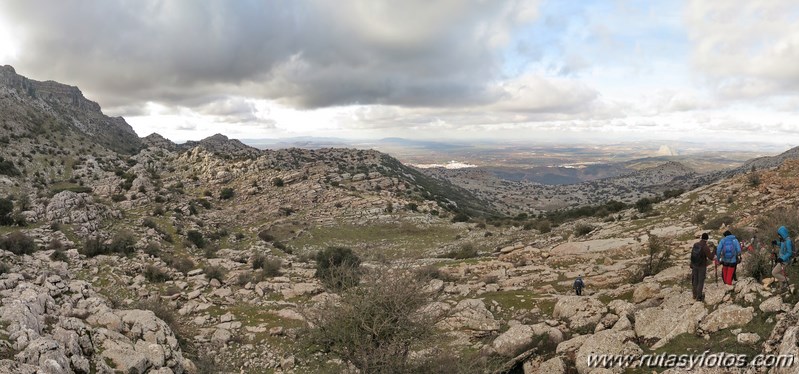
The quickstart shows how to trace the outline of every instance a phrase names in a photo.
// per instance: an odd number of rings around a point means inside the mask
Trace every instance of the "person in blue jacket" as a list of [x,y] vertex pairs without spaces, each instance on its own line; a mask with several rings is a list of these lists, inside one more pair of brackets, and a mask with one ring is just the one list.
[[780,288],[787,287],[788,281],[786,274],[787,267],[790,263],[793,255],[793,245],[792,240],[789,235],[789,231],[785,226],[781,226],[777,231],[779,238],[779,242],[775,241],[771,243],[779,246],[779,251],[776,256],[776,264],[771,274],[780,282]]
[[716,255],[717,261],[720,261],[723,266],[722,271],[722,278],[725,284],[732,285],[734,275],[737,264],[741,254],[741,246],[737,238],[729,231],[724,231],[724,236],[719,242],[716,251]]

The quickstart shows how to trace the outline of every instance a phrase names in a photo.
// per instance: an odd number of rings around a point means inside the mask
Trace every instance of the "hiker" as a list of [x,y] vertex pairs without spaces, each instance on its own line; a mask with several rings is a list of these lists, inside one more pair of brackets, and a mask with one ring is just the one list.
[[777,230],[779,239],[772,242],[773,245],[779,245],[779,251],[775,258],[776,265],[774,267],[772,274],[780,283],[780,289],[787,287],[788,282],[786,274],[787,266],[790,264],[793,253],[793,246],[788,229],[784,226],[782,226]]
[[693,245],[692,248],[690,260],[692,287],[693,299],[697,301],[704,301],[704,295],[703,290],[706,277],[706,272],[709,261],[713,260],[714,256],[707,243],[708,238],[709,238],[707,233],[703,233],[700,240]]
[[724,232],[723,237],[719,242],[716,252],[717,261],[720,261],[722,265],[722,278],[725,284],[732,285],[734,273],[741,253],[741,247],[739,241],[729,230]]
[[578,275],[577,279],[574,281],[573,286],[577,296],[581,296],[582,292],[582,290],[585,286],[585,284],[583,280],[582,279],[582,275]]

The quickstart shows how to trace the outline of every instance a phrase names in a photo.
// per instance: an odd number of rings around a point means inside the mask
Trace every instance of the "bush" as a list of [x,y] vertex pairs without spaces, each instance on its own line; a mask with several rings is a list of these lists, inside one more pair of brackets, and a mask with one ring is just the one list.
[[262,254],[257,254],[253,257],[252,262],[252,269],[254,270],[262,269],[266,260],[266,256]]
[[63,250],[55,250],[50,256],[49,258],[53,261],[68,262],[69,258]]
[[12,217],[13,209],[13,201],[7,198],[0,198],[0,226],[6,226],[13,225],[14,221]]
[[405,205],[407,206],[405,207],[408,211],[417,212],[418,208],[418,204],[411,202]]
[[543,233],[547,233],[551,232],[552,228],[551,223],[549,220],[541,220],[543,221],[539,221],[536,227],[539,232],[543,234]]
[[20,231],[15,231],[0,239],[0,249],[2,249],[13,253],[16,255],[31,254],[37,250],[37,247],[33,239]]
[[48,250],[54,250],[58,251],[63,250],[64,246],[62,242],[56,238],[52,238],[50,242],[46,248]]
[[697,212],[692,216],[691,221],[693,223],[697,225],[700,225],[704,224],[706,219],[706,215],[702,212]]
[[285,182],[284,181],[282,178],[278,177],[277,177],[272,180],[272,182],[273,186],[278,187],[283,187]]
[[415,270],[417,278],[421,281],[426,282],[432,279],[437,279],[445,281],[451,281],[450,277],[440,269],[433,265],[425,265]]
[[768,277],[771,277],[771,273],[773,266],[771,252],[768,248],[762,248],[753,252],[745,258],[740,265],[743,275],[754,278],[759,282]]
[[233,189],[228,187],[227,188],[223,188],[220,193],[220,199],[225,200],[231,199],[234,195],[235,193]]
[[759,173],[755,172],[749,174],[747,178],[749,185],[753,187],[757,187],[761,182],[761,179]]
[[6,160],[0,156],[0,175],[16,176],[20,174],[19,170],[15,167],[14,163],[10,160]]
[[156,266],[152,265],[147,265],[143,272],[144,277],[149,281],[153,283],[162,283],[166,281],[171,279],[170,275],[166,272]]
[[115,194],[111,196],[111,200],[114,202],[119,202],[127,200],[126,196],[123,194]]
[[457,259],[455,260],[474,258],[478,256],[478,251],[472,243],[466,243],[461,245],[460,245],[458,249],[452,250],[446,253],[440,257],[446,258]]
[[278,241],[275,241],[272,243],[274,247],[284,252],[284,253],[291,254],[292,252],[293,251],[289,248],[283,243]]
[[434,346],[435,321],[431,314],[419,313],[431,300],[430,294],[424,290],[424,284],[408,273],[398,274],[382,271],[378,271],[359,286],[352,287],[342,293],[340,302],[326,302],[317,310],[306,316],[313,328],[305,335],[311,350],[330,353],[364,373],[406,373],[414,372],[414,361],[409,358],[412,348]]
[[181,256],[177,257],[170,256],[164,259],[167,264],[174,269],[184,274],[185,274],[192,270],[195,266],[194,262],[190,258]]
[[725,225],[730,227],[735,219],[731,216],[727,215],[722,215],[709,220],[704,224],[703,228],[707,230],[717,230],[721,227]]
[[2,262],[0,262],[0,275],[2,275],[10,272],[10,268],[6,263]]
[[574,233],[577,237],[581,237],[586,235],[593,231],[595,228],[594,226],[586,224],[579,224],[575,226]]
[[261,231],[258,234],[259,239],[260,239],[265,242],[273,242],[275,239],[275,237],[267,231],[265,230]]
[[645,213],[651,211],[652,207],[653,201],[647,198],[640,198],[635,204],[636,209],[641,213]]
[[83,248],[80,251],[80,253],[85,255],[88,257],[94,257],[98,255],[106,254],[108,253],[108,249],[100,238],[93,237],[85,240]]
[[206,266],[204,270],[206,277],[210,280],[215,279],[221,282],[223,281],[226,274],[226,270],[220,266]]
[[663,239],[650,233],[647,249],[647,255],[644,263],[633,276],[634,284],[643,281],[646,277],[655,275],[664,270],[672,265],[672,260],[671,258],[672,250],[668,243]]
[[334,290],[342,290],[358,284],[360,276],[360,266],[361,260],[350,248],[342,247],[329,247],[317,253],[316,258],[316,270],[315,277],[319,278],[325,286]]
[[204,248],[206,244],[203,234],[196,230],[191,230],[187,232],[187,239],[194,245],[198,248]]
[[109,251],[115,253],[126,255],[133,253],[135,249],[134,247],[136,240],[134,236],[131,232],[127,231],[120,231],[114,235],[110,244],[109,245]]
[[145,248],[144,251],[147,255],[149,255],[153,257],[159,257],[161,252],[161,250],[160,245],[156,242],[149,242]]
[[465,222],[469,221],[470,217],[466,214],[465,213],[459,212],[452,218],[452,222]]
[[266,277],[275,277],[281,275],[282,260],[278,258],[269,258],[263,263],[262,268],[262,274]]

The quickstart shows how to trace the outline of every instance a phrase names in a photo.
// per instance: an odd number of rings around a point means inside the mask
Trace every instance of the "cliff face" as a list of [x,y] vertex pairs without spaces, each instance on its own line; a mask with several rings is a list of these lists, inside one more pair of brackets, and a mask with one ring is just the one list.
[[[54,130],[61,131],[69,129],[90,137],[94,141],[107,148],[116,152],[128,154],[136,153],[142,146],[141,141],[130,125],[121,117],[112,118],[103,114],[99,104],[84,97],[79,88],[52,81],[36,81],[17,74],[12,66],[0,66],[0,87],[5,94],[0,99],[0,105],[9,116],[6,120],[15,119],[16,125],[24,132],[41,133]],[[12,113],[46,113],[45,119],[39,116],[39,120],[32,120],[27,116],[11,116]],[[44,122],[51,124],[57,124],[57,128],[42,128]]]

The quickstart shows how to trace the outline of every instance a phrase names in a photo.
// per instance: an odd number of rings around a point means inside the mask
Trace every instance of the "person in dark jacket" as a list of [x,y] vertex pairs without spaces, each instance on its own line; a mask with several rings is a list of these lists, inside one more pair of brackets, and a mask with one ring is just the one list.
[[[709,238],[707,233],[703,233],[700,240],[692,246],[691,267],[692,291],[694,300],[700,301],[704,301],[704,294],[703,290],[706,277],[707,265],[713,260],[714,256],[707,243],[708,238]],[[693,255],[698,251],[698,256]]]
[[575,291],[577,296],[581,296],[582,292],[582,290],[585,286],[585,284],[583,280],[582,279],[582,275],[579,275],[576,279],[573,284],[573,287]]

